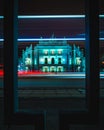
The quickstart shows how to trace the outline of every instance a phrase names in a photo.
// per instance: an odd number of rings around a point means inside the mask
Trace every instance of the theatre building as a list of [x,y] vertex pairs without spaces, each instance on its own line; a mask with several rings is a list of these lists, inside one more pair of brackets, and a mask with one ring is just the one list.
[[83,50],[80,49],[80,47],[75,45],[76,44],[71,45],[65,40],[52,40],[44,41],[40,40],[38,44],[35,46],[32,45],[32,44],[28,47],[26,47],[26,49],[22,51],[22,55],[20,59],[19,60],[18,70],[20,71],[21,70],[31,71],[31,70],[35,71],[50,72],[84,72],[85,70],[85,58]]

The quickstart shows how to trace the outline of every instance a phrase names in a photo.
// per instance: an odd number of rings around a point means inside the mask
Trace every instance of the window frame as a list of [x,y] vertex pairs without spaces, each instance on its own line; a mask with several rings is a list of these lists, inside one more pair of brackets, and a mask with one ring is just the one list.
[[[17,16],[18,4],[18,0],[4,0],[4,121],[6,125],[16,125],[20,124],[24,125],[29,124],[34,124],[36,130],[43,130],[44,128],[44,113],[33,113],[30,111],[19,111],[18,109],[18,105],[17,88],[17,79],[18,81],[17,72],[18,58],[18,54],[17,49],[18,51],[17,40],[17,26],[18,20]],[[9,59],[8,61],[8,57],[9,55]]]
[[87,107],[86,109],[82,111],[80,110],[76,111],[64,112],[60,112],[60,118],[59,116],[60,122],[60,130],[69,130],[69,124],[93,124],[98,123],[99,119],[99,92],[100,88],[99,81],[100,76],[99,73],[99,1],[97,1],[94,5],[93,0],[85,0],[85,24],[86,42],[86,46],[85,50],[86,56],[85,55],[86,59],[86,101]]
[[[44,117],[45,117],[44,113],[32,113],[29,111],[18,111],[17,89],[17,60],[18,56],[17,51],[17,18],[18,0],[8,0],[8,2],[4,0],[4,47],[4,110],[5,116],[4,114],[6,124],[31,124],[35,125],[36,129],[43,130],[44,128]],[[86,57],[86,68],[86,87],[87,93],[86,91],[87,101],[87,106],[88,106],[85,111],[80,110],[76,111],[68,111],[63,112],[61,111],[59,115],[60,125],[60,130],[64,128],[64,130],[68,129],[69,128],[69,124],[74,123],[94,123],[98,121],[99,109],[99,55],[98,57],[99,51],[99,22],[98,18],[99,20],[98,14],[99,16],[98,5],[98,0],[97,2],[93,4],[93,0],[85,0],[86,2],[86,9],[85,13],[86,17]],[[9,60],[7,60],[8,58],[8,54],[10,54]],[[97,44],[92,44],[95,43]]]

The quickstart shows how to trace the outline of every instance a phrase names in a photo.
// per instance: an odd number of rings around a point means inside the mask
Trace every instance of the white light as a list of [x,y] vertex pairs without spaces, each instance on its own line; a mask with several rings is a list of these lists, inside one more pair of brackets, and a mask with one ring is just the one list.
[[99,40],[104,40],[104,38],[99,38]]
[[63,63],[65,60],[66,59],[62,59]]
[[[24,38],[26,39],[22,38],[17,40],[19,42],[28,42],[32,41],[30,42],[35,41],[44,41],[53,40],[60,41],[58,40],[62,41],[60,40],[73,41],[85,41],[85,38],[46,38],[42,39],[38,38]],[[99,40],[103,41],[104,39],[104,38],[99,38]],[[0,39],[0,42],[3,42],[4,40],[5,39]]]
[[104,15],[99,15],[100,18],[104,18]]
[[51,62],[51,58],[48,58],[48,62]]
[[42,62],[44,62],[44,58],[40,58],[40,62],[44,63]]
[[27,65],[31,65],[32,63],[31,59],[30,58],[26,58],[25,64]]
[[[36,18],[34,19],[41,18],[85,18],[85,15],[19,15],[18,18],[21,19],[31,19]],[[101,18],[104,18],[104,15],[103,14],[98,16]],[[0,16],[0,19],[3,19],[4,17],[5,16]]]
[[26,19],[28,19],[33,18],[31,19],[36,18],[34,19],[41,18],[84,18],[86,16],[84,15],[22,15],[17,17],[20,19],[22,18]]
[[21,42],[24,41],[28,41],[26,42],[31,41],[44,41],[53,40],[51,41],[57,40],[55,41],[63,40],[74,41],[72,40],[77,41],[75,40],[80,41],[82,41],[86,39],[84,38],[42,38],[44,39],[38,38],[26,38],[24,39],[19,39],[17,40]]
[[45,50],[44,53],[47,54],[48,54],[48,50]]
[[4,40],[5,39],[0,39],[0,42],[3,42]]

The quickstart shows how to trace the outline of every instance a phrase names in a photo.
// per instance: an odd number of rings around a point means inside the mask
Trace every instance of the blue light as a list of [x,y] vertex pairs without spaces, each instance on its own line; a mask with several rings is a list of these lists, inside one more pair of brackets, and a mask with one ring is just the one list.
[[86,16],[84,15],[26,15],[22,16],[22,15],[17,17],[20,19],[23,18],[24,19],[28,19],[33,18],[31,19],[36,18],[34,19],[43,18],[84,18]]
[[0,39],[0,42],[3,42],[4,40],[5,39]]
[[[32,19],[45,18],[85,18],[85,15],[19,15],[18,18],[21,19]],[[99,15],[100,18],[104,18],[104,15]],[[4,17],[5,16],[0,16],[0,19],[3,19]]]
[[104,38],[99,38],[99,40],[104,40]]
[[0,16],[0,19],[3,19],[4,17],[5,16]]
[[99,15],[100,18],[104,18],[104,15]]
[[[19,39],[17,40],[21,42],[24,41],[28,41],[26,42],[31,41],[49,41],[47,40],[51,41],[50,40],[54,41],[52,40],[59,41],[65,40],[68,41],[85,41],[85,38],[42,38],[44,39],[38,38],[27,38],[23,39]],[[104,38],[99,38],[99,40],[104,40]]]
[[84,38],[42,38],[44,39],[38,38],[27,38],[25,39],[19,39],[17,40],[21,42],[24,41],[28,41],[26,42],[31,41],[46,41],[51,40],[54,41],[52,40],[59,41],[63,40],[72,41],[84,41],[86,39]]
[[[44,39],[36,38],[21,38],[16,41],[21,42],[28,42],[41,41],[45,41],[52,40],[53,41],[54,40],[59,41],[63,40],[70,41],[85,41],[85,38],[42,38]],[[103,41],[104,39],[104,38],[99,38],[99,40]],[[4,40],[5,39],[0,39],[0,42],[3,42]]]
[[[31,19],[46,18],[85,18],[85,15],[19,15],[18,18],[21,19]],[[86,39],[84,38],[46,38],[42,39],[38,38],[26,38],[24,39],[22,38],[17,40],[20,42],[22,42],[27,41],[25,42],[34,41],[40,41],[55,40],[61,40],[76,41],[83,41]],[[100,18],[104,18],[104,15],[99,15]],[[0,16],[0,19],[3,19],[4,17],[5,16]],[[4,40],[5,39],[0,39],[0,42],[3,42]],[[104,38],[99,38],[99,40],[104,40]]]

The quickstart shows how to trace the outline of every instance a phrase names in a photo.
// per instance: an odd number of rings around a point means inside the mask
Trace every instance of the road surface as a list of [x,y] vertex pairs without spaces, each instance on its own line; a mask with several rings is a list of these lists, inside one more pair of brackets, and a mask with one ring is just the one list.
[[[55,74],[50,74],[36,75],[32,74],[30,76],[29,74],[27,75],[23,74],[25,75],[20,75],[18,79],[18,87],[21,88],[33,88],[31,89],[36,88],[34,89],[39,88],[47,88],[48,86],[48,90],[50,87],[51,89],[54,88],[58,88],[56,87],[61,88],[85,88],[85,74],[83,73],[69,73],[71,74],[65,73],[64,74],[62,73],[57,74],[59,73]],[[101,74],[100,77],[101,77],[100,80],[100,87],[103,88],[104,88],[104,74]],[[0,88],[4,87],[3,86],[3,77],[0,77]]]

